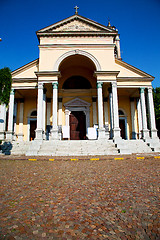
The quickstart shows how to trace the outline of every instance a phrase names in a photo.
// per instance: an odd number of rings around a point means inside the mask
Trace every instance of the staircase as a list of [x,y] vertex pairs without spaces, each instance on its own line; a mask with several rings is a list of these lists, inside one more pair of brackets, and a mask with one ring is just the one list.
[[43,141],[43,142],[40,147],[40,148],[37,153],[37,155],[48,156],[76,156],[95,155],[114,155],[118,154],[118,150],[116,149],[114,144],[113,141],[109,140],[102,140],[104,141],[98,140],[82,140],[84,141],[76,140],[71,140],[69,141]]
[[140,139],[141,140],[121,140],[123,141],[120,145],[120,146],[117,144],[118,151],[122,154],[125,154],[126,148],[127,150],[128,148],[128,152],[126,152],[127,153],[131,153],[129,154],[136,153],[151,153],[153,152],[150,146],[147,145],[144,141]]

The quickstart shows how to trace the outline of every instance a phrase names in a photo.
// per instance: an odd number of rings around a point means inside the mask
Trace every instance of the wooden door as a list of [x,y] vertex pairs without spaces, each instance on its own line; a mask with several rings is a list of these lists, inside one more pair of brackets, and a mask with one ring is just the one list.
[[86,117],[84,113],[85,112],[79,111],[73,111],[72,113],[71,111],[70,118],[70,139],[73,140],[84,140],[86,137]]
[[30,139],[31,141],[34,140],[35,136],[35,132],[37,125],[37,120],[31,120],[30,123]]
[[122,139],[126,139],[125,126],[125,119],[119,119],[119,126],[121,130],[121,135]]

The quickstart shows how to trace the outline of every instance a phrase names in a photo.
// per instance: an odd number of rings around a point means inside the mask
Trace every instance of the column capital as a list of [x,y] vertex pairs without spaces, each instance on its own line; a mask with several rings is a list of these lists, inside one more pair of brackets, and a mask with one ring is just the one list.
[[148,87],[148,93],[152,93],[152,87]]
[[117,82],[111,82],[112,87],[117,87]]
[[58,89],[58,82],[52,82],[53,89]]
[[140,89],[140,93],[144,93],[145,89],[145,87],[141,87]]
[[12,88],[10,94],[10,95],[14,95],[15,91],[16,90]]
[[39,82],[38,83],[38,89],[43,89],[43,83]]
[[103,82],[98,82],[97,80],[97,88],[102,88]]

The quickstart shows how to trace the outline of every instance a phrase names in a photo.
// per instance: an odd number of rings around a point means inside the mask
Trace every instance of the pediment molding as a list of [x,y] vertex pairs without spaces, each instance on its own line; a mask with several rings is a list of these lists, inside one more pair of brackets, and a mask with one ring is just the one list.
[[59,35],[73,34],[78,34],[80,35],[88,33],[89,34],[98,34],[117,35],[117,30],[116,30],[111,27],[105,26],[94,21],[79,15],[74,15],[61,21],[51,25],[36,32],[38,37],[43,36]]
[[76,99],[73,99],[64,104],[65,107],[89,107],[91,104],[79,98],[74,98]]

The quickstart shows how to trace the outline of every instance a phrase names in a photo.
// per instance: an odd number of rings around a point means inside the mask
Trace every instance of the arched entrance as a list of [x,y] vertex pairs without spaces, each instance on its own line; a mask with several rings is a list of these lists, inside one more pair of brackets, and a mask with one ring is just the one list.
[[96,67],[94,63],[93,63],[91,59],[83,55],[76,54],[71,56],[66,57],[60,64],[59,70],[61,73],[61,77],[59,77],[59,91],[64,103],[63,103],[65,115],[65,127],[67,127],[69,132],[69,139],[74,140],[82,140],[86,139],[87,129],[89,127],[91,127],[90,118],[90,107],[92,103],[92,96],[97,96],[96,85],[96,78],[93,73],[96,71]]
[[85,140],[86,138],[86,116],[84,112],[82,111],[72,111],[70,114],[70,140]]
[[121,130],[121,135],[122,139],[128,139],[127,134],[127,118],[123,110],[119,110],[118,113],[119,111],[119,126]]

